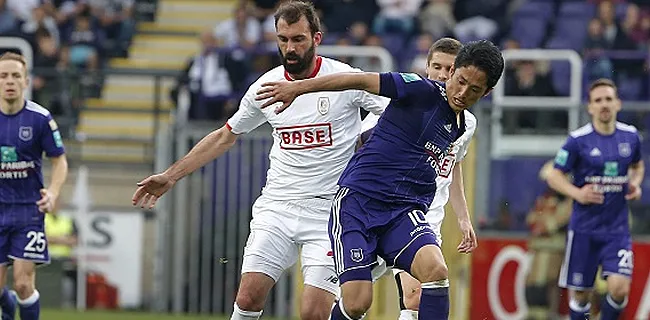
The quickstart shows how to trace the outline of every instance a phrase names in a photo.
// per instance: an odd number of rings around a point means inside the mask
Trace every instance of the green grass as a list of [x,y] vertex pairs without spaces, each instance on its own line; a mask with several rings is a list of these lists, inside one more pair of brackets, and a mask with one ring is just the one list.
[[203,320],[207,319],[214,320],[225,320],[229,318],[220,316],[188,316],[190,315],[177,316],[162,314],[129,312],[107,311],[94,311],[78,312],[75,310],[43,310],[41,314],[41,319],[48,320],[116,320],[173,320]]

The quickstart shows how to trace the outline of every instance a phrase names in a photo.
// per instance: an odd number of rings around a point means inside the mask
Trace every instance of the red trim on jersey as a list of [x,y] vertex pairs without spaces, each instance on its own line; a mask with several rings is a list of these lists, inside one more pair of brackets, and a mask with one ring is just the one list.
[[[318,56],[317,56],[314,70],[312,72],[307,78],[313,78],[317,75],[320,70],[322,63],[322,57]],[[289,81],[294,81],[294,80],[289,73],[285,70],[284,73],[285,79]]]
[[232,132],[232,128],[227,121],[225,124],[225,126],[228,130]]

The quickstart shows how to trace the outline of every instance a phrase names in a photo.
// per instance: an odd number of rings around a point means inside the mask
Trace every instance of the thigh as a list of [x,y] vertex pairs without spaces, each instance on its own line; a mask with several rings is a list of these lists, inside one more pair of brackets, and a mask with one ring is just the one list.
[[627,277],[631,277],[633,270],[633,258],[632,243],[630,235],[613,235],[608,237],[601,251],[602,278],[606,278],[610,275],[617,274]]
[[376,263],[376,238],[367,226],[366,216],[364,206],[370,200],[365,197],[346,188],[342,188],[337,194],[333,202],[328,229],[334,260],[335,268],[341,284],[351,280],[355,280],[372,281],[371,269]]
[[262,273],[267,275],[275,281],[277,281],[284,271],[291,267],[296,262],[298,255],[298,247],[296,243],[292,238],[291,226],[293,222],[282,217],[281,212],[284,208],[281,201],[268,202],[258,199],[253,207],[253,218],[250,224],[251,230],[244,251],[242,266],[242,273]]
[[593,241],[591,235],[576,233],[570,229],[567,234],[567,241],[564,259],[560,272],[558,283],[560,287],[575,290],[582,291],[587,290],[592,288],[598,271],[599,261],[599,245]]
[[38,265],[45,264],[49,264],[50,260],[47,241],[44,228],[44,222],[40,222],[21,226],[17,226],[13,228],[10,237],[10,247],[8,257],[13,260],[19,260],[28,261]]
[[430,245],[438,246],[434,230],[425,218],[422,210],[414,208],[405,208],[404,213],[396,216],[381,231],[377,231],[380,236],[377,251],[380,256],[386,260],[387,264],[395,266],[402,270],[411,271],[411,265],[415,258],[417,252],[425,246]]

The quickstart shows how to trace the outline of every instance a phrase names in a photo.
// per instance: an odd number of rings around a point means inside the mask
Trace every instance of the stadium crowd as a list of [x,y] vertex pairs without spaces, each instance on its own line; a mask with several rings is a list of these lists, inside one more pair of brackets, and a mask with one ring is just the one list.
[[59,91],[56,85],[47,85],[56,81],[56,74],[51,70],[81,70],[88,71],[80,80],[83,85],[89,87],[98,86],[98,77],[96,73],[103,65],[107,58],[127,55],[128,47],[135,32],[134,0],[0,0],[0,36],[9,37],[20,37],[30,43],[34,51],[34,76],[32,82],[35,100],[51,109],[54,114],[61,112],[60,97],[55,95]]
[[[463,42],[479,39],[490,39],[505,49],[529,48],[572,49],[580,53],[584,60],[584,83],[600,77],[613,78],[621,88],[621,98],[628,100],[647,100],[650,89],[647,50],[650,45],[650,7],[646,1],[600,1],[508,0],[489,1],[449,0],[315,0],[325,32],[323,44],[350,46],[383,46],[391,53],[397,70],[417,72],[423,74],[427,50],[434,40],[443,36],[455,37]],[[179,86],[197,82],[198,77],[212,79],[212,84],[199,93],[196,85],[190,86],[197,96],[208,96],[192,111],[191,118],[224,119],[234,111],[243,90],[262,73],[278,64],[272,11],[282,0],[241,0],[232,18],[215,25],[214,29],[205,32],[201,37],[205,50],[191,60],[179,82]],[[510,64],[506,76],[506,95],[519,96],[567,96],[569,88],[569,68],[566,62],[548,62],[518,61]],[[514,124],[506,127],[539,127],[551,123],[566,129],[566,114],[548,114],[546,122],[534,123],[538,116],[529,113],[513,114],[506,121]],[[343,61],[367,71],[381,71],[377,58],[343,57]],[[213,71],[192,68],[192,63],[198,57],[211,55],[215,64]]]

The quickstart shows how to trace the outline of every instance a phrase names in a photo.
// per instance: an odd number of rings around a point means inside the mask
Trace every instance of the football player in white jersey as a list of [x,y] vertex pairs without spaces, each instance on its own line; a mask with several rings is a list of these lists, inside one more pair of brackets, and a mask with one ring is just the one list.
[[290,1],[280,5],[275,14],[277,38],[282,65],[262,75],[248,90],[242,99],[238,111],[229,119],[224,127],[214,131],[201,140],[187,155],[164,172],[147,178],[140,182],[132,200],[134,204],[149,208],[180,179],[221,155],[234,145],[238,135],[250,132],[267,121],[272,126],[274,142],[270,154],[270,165],[265,186],[252,208],[251,230],[244,252],[242,275],[231,320],[259,319],[269,292],[283,272],[294,265],[300,254],[304,286],[301,302],[300,318],[304,320],[328,319],[339,289],[328,234],[328,225],[331,203],[337,189],[337,180],[353,154],[361,129],[360,107],[379,115],[385,108],[390,100],[361,91],[323,92],[304,95],[295,100],[295,104],[304,106],[277,115],[272,108],[260,109],[262,103],[255,100],[256,93],[263,83],[272,81],[302,79],[334,73],[356,71],[349,65],[316,55],[316,48],[321,41],[320,23],[312,3],[298,1]]
[[[452,150],[442,161],[439,166],[441,170],[436,180],[436,195],[426,215],[426,219],[432,226],[438,241],[442,243],[441,232],[441,225],[445,215],[444,206],[450,200],[458,221],[459,227],[463,235],[463,239],[458,247],[460,253],[469,253],[477,247],[477,239],[470,220],[464,191],[461,162],[467,153],[469,144],[475,131],[477,122],[475,116],[465,109],[466,132],[452,144]],[[427,60],[426,72],[429,79],[441,81],[446,81],[455,58],[462,45],[459,41],[449,38],[443,38],[436,41],[429,50]],[[420,301],[420,283],[408,273],[393,267],[393,271],[399,292],[400,315],[398,320],[413,320],[418,319],[418,308]],[[364,143],[380,116],[368,114],[362,124],[362,134],[360,143]],[[386,271],[385,262],[380,260],[379,266],[373,269],[373,277],[376,279]]]

